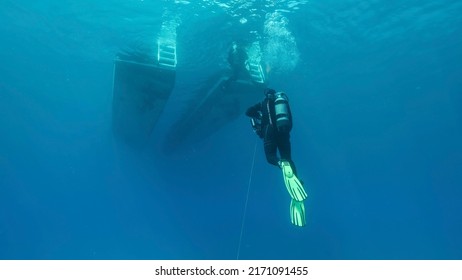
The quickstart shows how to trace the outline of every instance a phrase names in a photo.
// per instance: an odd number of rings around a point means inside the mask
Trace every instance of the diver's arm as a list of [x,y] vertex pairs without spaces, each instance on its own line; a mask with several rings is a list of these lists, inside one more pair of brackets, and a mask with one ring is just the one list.
[[247,109],[246,114],[246,116],[253,118],[259,118],[260,116],[261,107],[262,107],[261,103],[258,103],[253,106]]

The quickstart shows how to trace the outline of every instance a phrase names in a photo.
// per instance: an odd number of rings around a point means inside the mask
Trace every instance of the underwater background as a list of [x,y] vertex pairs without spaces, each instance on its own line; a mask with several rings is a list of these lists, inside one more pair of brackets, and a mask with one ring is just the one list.
[[[60,0],[1,0],[0,8],[0,259],[432,259],[462,259],[462,1],[353,1],[349,0],[273,1],[206,0],[188,1],[136,0],[80,1]],[[279,170],[266,162],[261,141],[256,137],[244,115],[202,142],[193,143],[174,153],[162,153],[162,142],[169,126],[180,117],[185,104],[195,101],[192,93],[212,74],[226,65],[226,55],[233,40],[250,41],[260,39],[264,58],[268,63],[269,86],[288,93],[294,118],[294,127],[291,134],[293,158],[309,195],[306,205],[308,226],[301,228],[292,226],[289,216],[289,198]],[[115,143],[111,129],[112,78],[114,57],[119,51],[142,47],[154,42],[166,21],[176,34],[178,53],[176,86],[145,150],[136,151]]]

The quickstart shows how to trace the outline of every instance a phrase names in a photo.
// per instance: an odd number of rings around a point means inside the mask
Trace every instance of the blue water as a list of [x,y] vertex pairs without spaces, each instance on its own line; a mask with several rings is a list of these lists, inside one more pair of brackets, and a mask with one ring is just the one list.
[[[224,1],[147,1],[110,1],[2,0],[0,4],[0,242],[0,259],[236,259],[243,218],[245,214],[239,259],[462,259],[462,1]],[[263,56],[270,66],[270,85],[289,94],[294,118],[292,137],[293,157],[309,194],[306,205],[308,226],[301,228],[292,227],[289,216],[289,199],[278,169],[266,163],[262,148],[243,116],[206,140],[168,156],[161,151],[165,131],[180,115],[184,104],[207,77],[224,66],[230,42],[236,39],[246,41],[261,40]],[[115,144],[111,129],[112,73],[114,56],[118,51],[147,46],[155,39],[165,21],[174,22],[178,45],[178,69],[175,89],[151,138],[149,148],[137,152]],[[248,182],[250,186],[247,209],[244,214]],[[251,173],[255,143],[257,147],[253,172]]]

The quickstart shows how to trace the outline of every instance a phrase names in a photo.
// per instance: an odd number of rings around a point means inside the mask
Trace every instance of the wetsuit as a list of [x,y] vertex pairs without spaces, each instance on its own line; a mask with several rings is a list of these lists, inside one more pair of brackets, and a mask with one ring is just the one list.
[[[292,115],[289,107],[289,116],[290,124],[288,129],[284,131],[279,131],[276,125],[275,106],[274,107],[275,99],[273,94],[268,94],[264,100],[247,109],[246,114],[248,117],[255,118],[261,118],[261,135],[258,135],[263,139],[266,158],[269,163],[279,167],[279,161],[284,160],[289,161],[294,172],[296,174],[296,169],[293,161],[292,160],[291,154],[290,131],[292,127]],[[280,158],[278,157],[277,152],[279,149]]]

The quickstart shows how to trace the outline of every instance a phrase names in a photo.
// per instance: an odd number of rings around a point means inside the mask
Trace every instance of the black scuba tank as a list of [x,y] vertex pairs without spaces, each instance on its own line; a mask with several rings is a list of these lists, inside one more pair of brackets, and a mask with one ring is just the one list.
[[282,132],[286,132],[290,131],[291,127],[290,110],[288,101],[288,97],[282,92],[277,92],[275,96],[275,112],[276,126],[278,130]]

